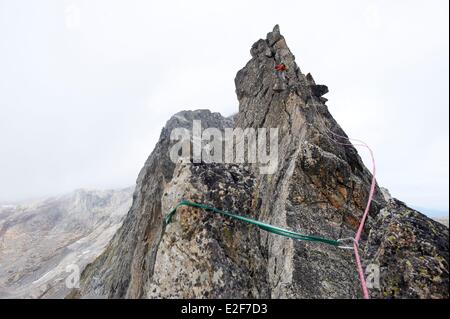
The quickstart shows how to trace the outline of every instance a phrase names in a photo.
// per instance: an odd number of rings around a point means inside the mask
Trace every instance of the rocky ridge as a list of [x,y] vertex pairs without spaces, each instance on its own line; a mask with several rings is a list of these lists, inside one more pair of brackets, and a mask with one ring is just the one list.
[[[353,146],[336,143],[336,135],[347,136],[329,112],[324,95],[329,89],[323,85],[317,85],[311,75],[302,73],[277,26],[264,39],[258,40],[251,48],[251,60],[237,74],[235,81],[240,113],[229,119],[207,110],[183,111],[173,116],[163,129],[158,143],[139,174],[131,208],[122,226],[110,242],[105,252],[84,270],[80,289],[73,290],[68,297],[83,298],[97,296],[113,298],[361,298],[361,291],[352,252],[323,244],[295,241],[259,230],[254,227],[190,207],[181,207],[169,225],[164,224],[164,215],[183,198],[242,214],[302,233],[337,239],[354,236],[367,201],[371,175]],[[401,202],[391,198],[377,186],[376,192],[360,245],[364,267],[376,265],[380,284],[369,289],[373,298],[448,298],[448,228],[409,208]],[[181,127],[191,129],[193,120],[200,120],[204,128],[278,128],[278,156],[277,169],[274,174],[260,174],[257,165],[249,163],[228,164],[183,162],[173,163],[169,157],[169,150],[175,144],[170,138],[171,130]],[[274,68],[281,63],[287,68],[282,74]]]

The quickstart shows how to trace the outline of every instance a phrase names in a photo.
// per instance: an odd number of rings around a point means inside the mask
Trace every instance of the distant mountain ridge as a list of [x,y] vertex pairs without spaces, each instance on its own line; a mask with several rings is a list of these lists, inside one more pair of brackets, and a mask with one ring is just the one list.
[[132,199],[133,187],[123,189],[113,190],[97,190],[79,189],[64,195],[34,200],[20,204],[8,204],[0,205],[0,298],[62,298],[67,292],[64,281],[69,274],[66,270],[67,265],[77,265],[81,270],[101,253],[112,236],[120,226],[131,204]]
[[411,207],[423,213],[431,218],[439,217],[437,218],[444,217],[448,217],[449,215],[449,211],[447,210],[441,210],[429,208],[425,207],[417,206],[412,205]]

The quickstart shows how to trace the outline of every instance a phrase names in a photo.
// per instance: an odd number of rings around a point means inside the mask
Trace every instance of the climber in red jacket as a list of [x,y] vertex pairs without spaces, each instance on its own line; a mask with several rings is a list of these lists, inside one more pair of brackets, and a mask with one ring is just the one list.
[[286,65],[284,63],[280,63],[275,66],[277,80],[274,85],[274,91],[278,91],[278,92],[282,91],[286,89],[286,78],[285,74],[287,69]]
[[280,71],[286,71],[287,69],[286,65],[283,63],[279,63],[281,64],[277,64],[275,67],[275,70]]

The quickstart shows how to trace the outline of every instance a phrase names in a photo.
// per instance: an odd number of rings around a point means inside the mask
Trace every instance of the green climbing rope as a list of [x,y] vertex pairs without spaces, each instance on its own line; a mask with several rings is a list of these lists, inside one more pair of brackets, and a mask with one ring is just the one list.
[[220,210],[216,208],[201,204],[184,200],[176,205],[165,217],[166,224],[170,223],[173,215],[175,214],[177,209],[181,206],[186,206],[198,208],[211,212],[227,216],[231,218],[245,222],[256,226],[266,231],[286,237],[291,238],[296,240],[309,241],[320,242],[336,246],[340,246],[343,244],[336,240],[329,239],[320,237],[312,236],[305,235],[288,230],[246,217],[229,212]]

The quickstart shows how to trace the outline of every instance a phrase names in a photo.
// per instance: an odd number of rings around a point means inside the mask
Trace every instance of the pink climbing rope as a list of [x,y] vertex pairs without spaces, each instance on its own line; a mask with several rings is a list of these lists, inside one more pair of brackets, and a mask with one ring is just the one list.
[[358,229],[354,239],[353,248],[354,246],[355,259],[357,267],[359,278],[360,280],[364,298],[369,300],[369,294],[364,275],[364,273],[359,253],[359,242],[369,211],[370,207],[375,191],[376,181],[375,177],[376,169],[376,165],[373,153],[371,149],[367,144],[363,142],[363,145],[359,145],[366,147],[369,151],[371,156],[372,164],[372,180],[367,204]]
[[375,193],[376,181],[375,175],[376,173],[376,164],[373,152],[369,146],[364,142],[360,140],[356,139],[349,138],[335,133],[328,129],[327,125],[324,125],[327,131],[338,138],[342,138],[349,141],[354,141],[359,144],[343,143],[336,140],[331,137],[325,133],[328,138],[339,144],[344,145],[348,145],[361,146],[366,148],[369,152],[371,157],[372,165],[372,179],[369,194],[368,201],[362,217],[357,231],[353,240],[353,247],[357,269],[357,270],[363,293],[364,299],[370,299],[369,294],[364,275],[364,271],[363,269],[359,252],[359,243],[370,208]]

